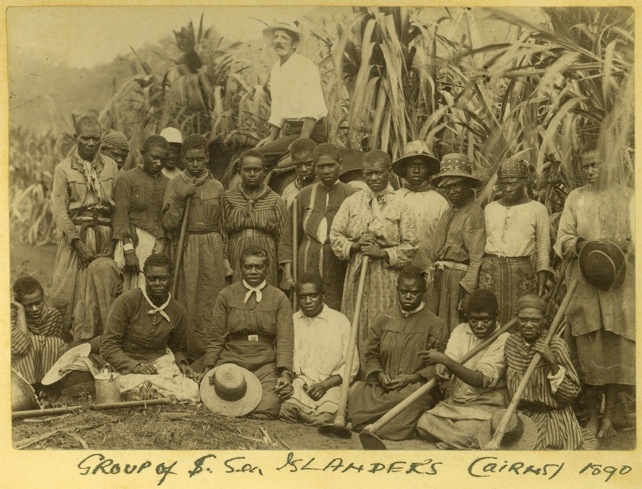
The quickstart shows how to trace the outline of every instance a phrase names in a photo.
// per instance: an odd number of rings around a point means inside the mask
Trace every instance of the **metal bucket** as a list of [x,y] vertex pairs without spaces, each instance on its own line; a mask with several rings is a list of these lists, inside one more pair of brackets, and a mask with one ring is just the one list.
[[121,397],[118,383],[119,373],[114,371],[110,365],[106,365],[99,373],[95,375],[96,398],[96,402],[100,404],[106,403],[121,402]]

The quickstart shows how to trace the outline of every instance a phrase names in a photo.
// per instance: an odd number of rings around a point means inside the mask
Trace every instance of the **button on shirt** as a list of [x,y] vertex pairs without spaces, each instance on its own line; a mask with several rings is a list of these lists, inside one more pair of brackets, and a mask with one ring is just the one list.
[[283,65],[279,60],[273,66],[271,71],[270,84],[272,102],[269,123],[281,129],[286,120],[292,119],[299,120],[305,118],[311,118],[317,120],[325,117],[328,113],[321,85],[321,78],[316,64],[308,58],[295,52]]

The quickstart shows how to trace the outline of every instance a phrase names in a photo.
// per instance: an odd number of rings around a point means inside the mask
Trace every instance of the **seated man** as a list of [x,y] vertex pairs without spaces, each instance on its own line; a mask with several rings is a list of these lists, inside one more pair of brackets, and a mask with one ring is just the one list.
[[498,302],[493,292],[481,288],[472,293],[468,307],[468,322],[460,324],[453,330],[444,353],[434,350],[429,350],[419,353],[424,365],[435,365],[436,376],[441,379],[447,379],[453,376],[448,390],[449,396],[432,409],[423,414],[416,425],[420,435],[429,440],[438,441],[438,448],[470,449],[476,447],[477,442],[476,435],[484,421],[491,419],[493,412],[506,406],[506,395],[503,377],[505,370],[504,345],[510,333],[503,333],[493,343],[464,364],[459,363],[460,358],[492,335],[497,328]]
[[[292,310],[286,295],[275,287],[268,284],[266,280],[271,259],[266,249],[252,245],[244,249],[240,255],[240,263],[242,280],[220,291],[215,304],[211,320],[211,327],[205,356],[195,363],[204,365],[204,374],[219,364],[232,363],[251,371],[260,381],[263,388],[261,401],[249,415],[254,418],[277,419],[281,402],[292,395],[293,331]],[[214,383],[214,376],[210,376],[210,382]]]
[[63,339],[63,326],[61,313],[56,309],[45,304],[43,287],[34,277],[26,276],[16,280],[13,287],[14,299],[11,304],[11,367],[22,375],[29,384],[38,384],[60,356],[66,351],[67,346]]
[[[351,323],[345,316],[324,304],[324,289],[322,277],[317,272],[306,272],[299,278],[297,286],[297,296],[300,310],[293,314],[294,328],[294,343],[293,372],[295,378],[292,384],[294,391],[291,397],[281,404],[280,418],[288,421],[319,425],[331,423],[338,408],[342,380],[346,374],[346,362],[350,340]],[[349,374],[351,382],[358,372],[358,354],[355,347],[353,362]]]
[[[443,349],[446,338],[446,327],[438,317],[427,309],[422,299],[426,290],[425,272],[415,266],[408,266],[401,270],[397,283],[398,304],[380,314],[371,324],[365,354],[365,369],[366,381],[355,382],[348,399],[348,415],[355,429],[360,430],[377,420],[400,402],[413,393],[434,376],[434,366],[423,366],[418,352],[433,348]],[[422,397],[377,432],[380,439],[401,440],[414,436],[416,423],[420,416],[435,403],[431,395]]]
[[185,319],[185,309],[169,293],[173,272],[173,266],[170,257],[163,253],[149,255],[144,265],[146,289],[135,288],[118,297],[114,302],[107,318],[100,348],[100,352],[104,360],[115,368],[121,375],[118,380],[121,393],[126,393],[138,387],[151,386],[163,397],[172,396],[179,400],[186,400],[197,402],[200,398],[197,383],[192,380],[193,373],[185,358],[186,342]]

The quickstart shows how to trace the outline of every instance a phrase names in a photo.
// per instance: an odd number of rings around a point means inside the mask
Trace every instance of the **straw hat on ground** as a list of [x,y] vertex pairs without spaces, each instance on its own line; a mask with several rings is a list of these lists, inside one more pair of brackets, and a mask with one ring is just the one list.
[[214,413],[230,416],[242,416],[248,414],[258,406],[262,397],[262,386],[258,378],[248,370],[234,364],[223,364],[209,371],[203,378],[200,384],[200,394],[202,402]]
[[581,272],[584,277],[590,284],[599,289],[605,291],[619,288],[623,284],[626,273],[626,256],[619,246],[612,242],[607,240],[586,241],[579,255],[579,264]]
[[433,154],[431,150],[425,142],[420,140],[415,140],[406,145],[403,157],[392,163],[392,171],[399,176],[405,178],[406,165],[411,162],[419,161],[425,164],[429,169],[429,174],[434,175],[440,171],[440,162]]
[[87,362],[91,362],[88,357],[92,347],[89,343],[84,343],[70,349],[60,357],[47,373],[41,381],[42,385],[50,385],[60,380],[70,373],[75,370],[88,371],[93,374],[93,372]]
[[[510,419],[504,435],[500,444],[500,449],[505,450],[533,450],[536,446],[538,435],[537,428],[532,420],[526,415],[519,413],[514,413]],[[477,435],[479,445],[482,449],[490,442],[506,411],[505,409],[500,409],[495,412],[490,420],[484,422]]]
[[444,155],[441,161],[441,171],[432,180],[433,184],[440,187],[451,181],[462,178],[470,181],[474,186],[479,187],[482,185],[482,181],[473,175],[472,170],[472,164],[467,155],[458,153],[452,153],[450,154]]

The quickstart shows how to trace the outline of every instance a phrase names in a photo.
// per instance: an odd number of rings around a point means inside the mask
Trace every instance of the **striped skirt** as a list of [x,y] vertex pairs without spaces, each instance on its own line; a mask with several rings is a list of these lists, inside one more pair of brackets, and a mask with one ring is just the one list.
[[537,427],[538,435],[537,443],[535,447],[536,450],[576,450],[582,448],[583,442],[583,435],[582,430],[571,406],[570,405],[562,408],[552,409],[547,412],[523,412],[531,418]]
[[479,274],[479,288],[484,288],[493,291],[497,297],[499,308],[498,320],[500,324],[505,324],[513,318],[516,312],[514,308],[517,301],[523,295],[537,292],[536,274],[533,269],[530,257],[503,257],[487,254],[483,258]]
[[58,359],[67,349],[67,344],[60,338],[53,336],[36,335],[28,331],[28,337],[30,341],[31,345],[26,354],[21,356],[12,356],[11,363],[12,368],[20,373],[26,381],[32,384],[40,382],[45,375]]

